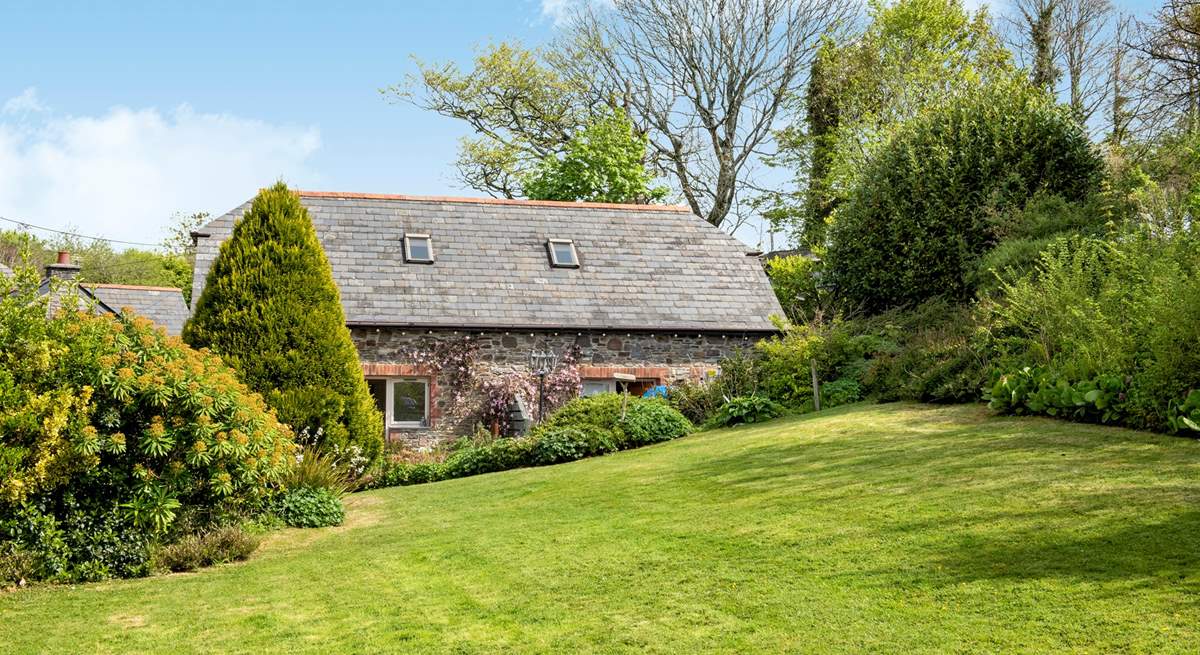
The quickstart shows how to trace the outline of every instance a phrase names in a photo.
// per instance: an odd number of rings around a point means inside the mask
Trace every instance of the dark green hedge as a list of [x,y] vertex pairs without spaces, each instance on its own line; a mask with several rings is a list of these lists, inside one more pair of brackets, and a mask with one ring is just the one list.
[[978,260],[998,242],[997,224],[1008,212],[1020,210],[1035,195],[1057,196],[1068,202],[1083,201],[1099,188],[1103,164],[1081,127],[1051,98],[1023,84],[1004,84],[954,99],[947,104],[905,124],[871,160],[835,218],[828,257],[832,284],[846,305],[873,313],[898,306],[910,306],[940,295],[955,302],[972,298]]

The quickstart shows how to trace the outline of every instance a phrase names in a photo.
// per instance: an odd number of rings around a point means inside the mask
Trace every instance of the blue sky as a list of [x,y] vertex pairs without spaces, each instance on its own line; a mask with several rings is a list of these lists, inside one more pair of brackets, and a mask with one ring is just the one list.
[[498,2],[443,1],[360,3],[344,10],[329,2],[283,3],[248,2],[192,3],[157,2],[79,3],[27,2],[0,8],[0,150],[0,198],[0,215],[36,224],[137,241],[157,241],[172,211],[226,211],[281,175],[297,187],[372,192],[478,195],[456,187],[452,165],[462,128],[457,122],[405,105],[388,104],[378,91],[415,70],[411,59],[469,61],[476,44],[509,38],[536,44],[552,37],[554,21],[537,0]]
[[[573,0],[437,1],[332,3],[328,2],[19,2],[0,0],[0,216],[42,225],[134,241],[159,242],[173,211],[224,213],[279,176],[300,188],[391,193],[479,195],[456,185],[452,164],[463,125],[413,107],[387,103],[378,90],[415,71],[411,58],[468,62],[477,44],[514,39],[534,46],[553,38],[555,13]],[[746,241],[757,241],[757,234],[741,234]]]

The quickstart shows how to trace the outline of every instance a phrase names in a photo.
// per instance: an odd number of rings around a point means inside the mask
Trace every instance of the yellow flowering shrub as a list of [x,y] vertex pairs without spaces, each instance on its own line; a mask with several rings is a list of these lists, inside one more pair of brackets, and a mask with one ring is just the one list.
[[36,506],[39,516],[55,516],[62,508],[114,516],[151,538],[169,531],[179,514],[187,513],[192,524],[234,513],[250,513],[270,499],[297,450],[290,429],[278,421],[259,395],[249,391],[216,355],[192,349],[143,318],[96,315],[91,308],[69,302],[49,313],[47,297],[35,294],[35,277],[23,274],[13,281],[0,278],[0,541],[14,539],[14,517]]

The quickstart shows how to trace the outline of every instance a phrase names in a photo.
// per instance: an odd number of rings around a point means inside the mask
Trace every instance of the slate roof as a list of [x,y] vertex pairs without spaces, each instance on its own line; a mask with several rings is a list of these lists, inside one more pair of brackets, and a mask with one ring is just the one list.
[[[689,331],[774,332],[769,316],[783,314],[759,261],[744,244],[681,207],[379,195],[300,191],[331,265],[350,325],[473,328],[540,328]],[[198,229],[193,303],[200,297],[209,267],[234,224],[249,207],[248,202]],[[431,234],[435,259],[433,264],[404,263],[403,238],[405,233]],[[549,238],[574,240],[580,264],[578,269],[550,267],[545,244]]]
[[189,318],[189,310],[180,289],[175,288],[110,284],[89,284],[85,288],[106,307],[122,311],[127,308],[163,327],[169,335],[177,336],[181,334],[184,322]]
[[106,313],[117,314],[119,309],[108,306],[87,288],[72,284],[53,284],[50,278],[46,277],[42,279],[36,291],[38,296],[48,296],[47,307],[47,316],[52,315],[67,303],[74,309],[82,310],[89,309],[93,313]]
[[53,285],[48,277],[43,279],[36,293],[50,296],[46,311],[52,314],[68,300],[68,295],[75,294],[82,302],[78,309],[86,309],[90,304],[92,313],[122,314],[128,308],[135,314],[149,319],[166,330],[169,335],[179,336],[189,315],[189,311],[180,289],[176,288],[107,284]]

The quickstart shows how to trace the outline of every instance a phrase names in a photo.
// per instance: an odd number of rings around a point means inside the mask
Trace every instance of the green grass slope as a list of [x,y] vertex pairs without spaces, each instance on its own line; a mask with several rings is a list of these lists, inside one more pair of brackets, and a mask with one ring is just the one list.
[[354,495],[347,525],[334,529],[284,532],[273,537],[250,562],[166,577],[0,594],[0,649],[7,653],[76,652],[662,652],[1194,652],[1200,641],[1200,444],[1192,440],[1036,419],[994,418],[977,406],[941,407],[895,404],[853,407],[741,429],[708,432],[671,443],[577,463]]

